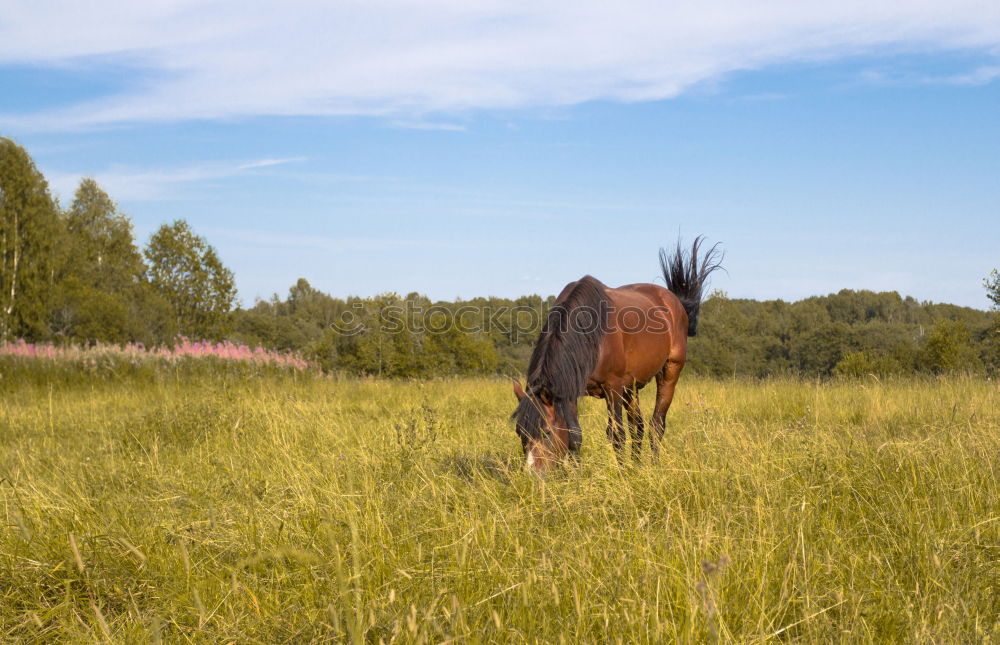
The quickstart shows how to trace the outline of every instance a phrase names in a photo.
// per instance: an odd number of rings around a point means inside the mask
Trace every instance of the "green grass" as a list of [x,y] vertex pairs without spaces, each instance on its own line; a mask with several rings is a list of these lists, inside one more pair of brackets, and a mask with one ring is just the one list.
[[[515,400],[504,380],[448,380],[419,383],[204,375],[176,378],[31,385],[6,389],[0,402],[0,637],[1,642],[471,642],[1000,643],[1000,393],[996,383],[972,379],[811,383],[790,381],[726,382],[682,378],[659,460],[619,469],[604,434],[604,406],[590,399],[584,405],[584,449],[581,465],[541,480],[522,471],[520,447],[508,418]],[[651,411],[652,388],[646,388],[643,409]]]

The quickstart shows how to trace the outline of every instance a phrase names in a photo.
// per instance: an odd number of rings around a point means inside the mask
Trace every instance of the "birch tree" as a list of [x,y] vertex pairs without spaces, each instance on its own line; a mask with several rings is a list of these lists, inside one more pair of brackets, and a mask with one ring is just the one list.
[[26,151],[10,139],[0,137],[0,340],[7,341],[19,338],[37,340],[47,336],[49,307],[54,295],[54,276],[56,268],[56,250],[61,233],[57,207],[49,192],[47,183]]

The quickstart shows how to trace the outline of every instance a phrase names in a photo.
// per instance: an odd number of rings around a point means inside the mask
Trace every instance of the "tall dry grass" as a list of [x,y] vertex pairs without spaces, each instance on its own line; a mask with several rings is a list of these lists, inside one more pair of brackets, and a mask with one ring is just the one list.
[[994,643],[1000,639],[1000,393],[993,382],[971,379],[810,383],[793,381],[721,382],[682,378],[660,461],[619,468],[604,437],[604,410],[597,400],[584,404],[584,447],[581,465],[541,480],[522,471],[519,445],[508,420],[514,401],[507,382],[486,380],[416,382],[346,381],[268,376],[218,378],[197,374],[187,378],[26,384],[4,392],[0,411],[0,642],[371,642]]

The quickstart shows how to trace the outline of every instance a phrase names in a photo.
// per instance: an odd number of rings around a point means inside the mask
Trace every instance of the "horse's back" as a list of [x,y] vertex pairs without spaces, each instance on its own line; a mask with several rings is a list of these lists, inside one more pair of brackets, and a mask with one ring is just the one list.
[[611,311],[608,331],[603,344],[600,360],[592,378],[594,387],[588,390],[596,390],[598,386],[608,386],[613,389],[634,384],[645,384],[661,371],[668,361],[682,360],[686,349],[687,314],[677,297],[664,287],[647,282],[606,289]]
[[663,321],[663,325],[651,324],[643,331],[662,334],[663,326],[672,337],[685,338],[688,321],[686,311],[677,296],[663,286],[650,283],[634,283],[607,290],[613,307],[624,310],[628,308],[644,311],[650,323]]

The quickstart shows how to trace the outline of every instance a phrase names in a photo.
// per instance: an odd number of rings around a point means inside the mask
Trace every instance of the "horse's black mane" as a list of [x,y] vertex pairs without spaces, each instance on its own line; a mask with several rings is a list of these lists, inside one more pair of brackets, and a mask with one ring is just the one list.
[[549,400],[554,403],[564,419],[569,419],[566,406],[583,394],[588,379],[596,365],[601,343],[607,327],[609,305],[604,285],[588,274],[570,286],[563,298],[557,301],[550,310],[529,362],[527,382],[527,396],[522,399],[512,416],[520,433],[529,438],[538,438],[546,425],[537,399]]

